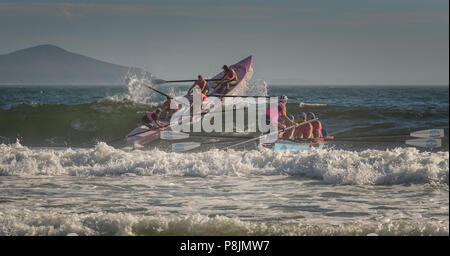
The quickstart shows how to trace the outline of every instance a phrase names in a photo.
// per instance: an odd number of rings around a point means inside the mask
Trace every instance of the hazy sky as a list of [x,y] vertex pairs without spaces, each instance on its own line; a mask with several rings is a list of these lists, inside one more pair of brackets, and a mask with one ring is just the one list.
[[251,1],[238,0],[218,1],[141,1],[137,0],[125,1],[0,1],[0,55],[40,44],[53,44],[74,52],[121,65],[141,67],[164,79],[192,79],[198,74],[211,75],[217,73],[223,64],[231,64],[250,55],[254,56],[254,78],[273,83],[321,84],[449,84],[449,0],[373,0],[275,1],[271,0]]

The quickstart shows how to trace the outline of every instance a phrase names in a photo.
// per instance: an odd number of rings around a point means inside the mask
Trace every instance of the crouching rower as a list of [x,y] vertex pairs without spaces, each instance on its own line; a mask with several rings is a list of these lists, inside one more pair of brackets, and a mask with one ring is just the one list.
[[159,121],[158,120],[160,116],[161,112],[161,108],[159,108],[154,111],[149,113],[142,118],[142,124],[146,126],[151,129],[155,129],[157,128],[164,127],[164,124],[163,124]]
[[[329,137],[328,134],[328,132],[323,128],[322,123],[318,120],[314,120],[316,121],[311,122],[312,128],[312,133],[314,138],[325,138]],[[314,113],[310,112],[307,115],[307,120],[311,120],[316,118]]]
[[207,86],[207,81],[200,75],[198,75],[198,78],[191,87],[188,91],[188,95],[191,94],[192,94],[194,87],[198,87],[200,89],[202,94],[207,95],[209,91],[208,84]]
[[[297,129],[289,129],[279,134],[279,138],[288,138],[290,139],[294,137],[295,131]],[[287,119],[283,120],[282,116],[280,116],[279,121],[281,121],[282,126],[281,128],[285,128],[289,126]],[[294,122],[295,125],[294,119],[294,116],[290,114],[287,116],[290,121]],[[280,125],[279,128],[280,129]]]
[[[296,129],[296,134],[298,139],[309,139],[313,138],[313,127],[311,123],[305,123],[307,124],[299,125]],[[307,117],[307,115],[303,112],[302,112],[298,114],[299,122],[300,123],[302,123],[306,121]]]
[[[174,100],[174,99],[170,97],[166,97],[166,101],[163,104],[163,105],[160,116],[159,115],[159,120],[170,120],[170,119],[175,112],[178,111],[178,104],[174,104],[174,108],[171,108],[172,103]],[[174,102],[176,103],[176,101]]]
[[286,105],[288,100],[288,96],[280,96],[279,98],[279,102],[277,103],[272,103],[269,108],[266,109],[265,118],[266,116],[266,122],[267,126],[270,122],[275,123],[277,123],[279,118],[280,118],[284,125],[288,126],[292,126],[297,124],[287,116],[286,109]]
[[193,97],[193,91],[196,87],[200,90],[201,94],[201,103],[202,105],[207,98],[207,95],[209,91],[208,84],[207,86],[207,81],[200,75],[198,75],[198,79],[197,80],[191,87],[186,95],[191,102],[192,105]]
[[225,71],[220,81],[211,87],[215,88],[215,92],[213,93],[220,94],[225,94],[228,90],[229,92],[230,86],[236,85],[238,81],[238,78],[236,73],[234,69],[231,68],[226,65],[225,65],[221,68]]

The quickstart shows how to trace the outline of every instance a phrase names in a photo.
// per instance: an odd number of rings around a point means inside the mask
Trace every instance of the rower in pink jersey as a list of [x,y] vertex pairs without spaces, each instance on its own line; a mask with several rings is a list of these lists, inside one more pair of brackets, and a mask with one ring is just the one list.
[[158,110],[149,113],[142,118],[142,124],[146,126],[151,129],[154,129],[165,126],[158,120],[162,111],[161,108],[156,109]]
[[191,87],[188,91],[188,94],[191,94],[193,90],[194,87],[197,86],[200,88],[202,94],[203,94],[207,95],[209,90],[207,83],[207,81],[200,75],[198,75],[198,78]]
[[238,78],[236,73],[235,70],[234,70],[226,65],[225,65],[221,68],[224,70],[224,74],[221,79],[221,81],[226,81],[216,87],[217,88],[215,92],[217,94],[225,94],[230,88],[230,86],[236,85],[238,81]]
[[281,119],[288,127],[290,126],[297,125],[297,123],[296,123],[287,116],[286,109],[286,105],[288,100],[288,96],[281,96],[279,97],[279,101],[280,102],[271,104],[269,108],[266,109],[266,124],[269,124],[269,121],[273,123],[278,122],[278,118],[281,117]]
[[[320,121],[318,120],[314,120],[316,121],[311,122],[312,128],[312,133],[314,138],[321,138],[323,137],[322,130],[322,125]],[[315,114],[311,112],[310,112],[308,113],[307,114],[307,120],[309,120],[316,119]]]

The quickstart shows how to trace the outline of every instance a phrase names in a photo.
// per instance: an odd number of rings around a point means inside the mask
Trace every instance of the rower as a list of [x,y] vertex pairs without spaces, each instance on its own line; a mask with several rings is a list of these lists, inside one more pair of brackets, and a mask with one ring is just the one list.
[[[292,126],[297,124],[287,116],[286,111],[286,106],[288,99],[288,97],[283,95],[279,97],[279,101],[280,102],[271,104],[269,108],[266,109],[266,123],[267,125],[271,121],[275,123],[280,116],[287,126]],[[271,112],[276,114],[272,116]]]
[[[292,128],[294,129],[290,129],[283,132],[281,137],[286,138],[293,138],[294,136],[295,131],[296,129]],[[287,116],[290,121],[294,121],[295,119],[293,115],[290,114]],[[288,120],[284,120],[284,125],[285,123],[284,127],[287,127]]]
[[169,120],[174,113],[178,110],[178,104],[174,104],[176,108],[172,109],[171,108],[171,104],[173,100],[173,98],[167,96],[162,108],[160,117],[158,118],[161,120]]
[[[300,125],[296,128],[296,132],[298,140],[299,139],[308,139],[313,138],[313,133],[312,135],[313,128],[311,124],[312,123],[305,123],[307,124]],[[300,123],[302,123],[306,121],[307,117],[307,115],[303,112],[302,112],[298,114],[299,122]]]
[[[283,118],[284,117],[280,116],[278,118],[278,129],[279,131],[285,128],[286,128],[285,121],[284,123]],[[282,138],[284,134],[284,132],[279,132],[278,137],[278,138]]]
[[[314,120],[316,121],[311,122],[312,128],[312,133],[314,138],[321,138],[323,137],[322,132],[322,125],[320,121],[318,120]],[[310,112],[307,115],[307,120],[311,120],[316,118],[314,113]]]
[[200,75],[198,75],[198,78],[191,87],[188,91],[188,94],[192,94],[193,88],[196,86],[198,86],[201,91],[201,93],[206,95],[208,93],[209,89],[207,83],[207,81]]
[[[225,94],[230,88],[230,86],[235,85],[237,84],[237,80],[238,80],[236,72],[231,68],[226,65],[225,65],[221,68],[224,70],[224,74],[221,79],[215,86],[213,85],[214,88],[216,88],[215,93],[218,94]],[[226,78],[227,80],[224,79]]]
[[162,110],[160,109],[162,108],[157,108],[156,111],[150,112],[142,118],[142,124],[146,126],[151,129],[154,129],[163,127],[165,125],[158,121],[158,120]]

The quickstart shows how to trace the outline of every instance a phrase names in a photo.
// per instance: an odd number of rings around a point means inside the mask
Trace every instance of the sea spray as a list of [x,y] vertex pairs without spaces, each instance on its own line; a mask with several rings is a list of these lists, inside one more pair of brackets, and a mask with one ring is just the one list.
[[238,218],[231,218],[223,216],[208,217],[200,214],[184,216],[150,216],[116,213],[71,214],[55,212],[36,212],[13,210],[0,211],[0,235],[41,236],[90,235],[123,236],[144,235],[148,236],[169,235],[184,236],[182,235],[205,236],[227,235],[240,236],[330,236],[340,235],[363,236],[374,234],[385,236],[410,235],[417,236],[440,235],[449,236],[449,225],[439,221],[427,221],[423,222],[415,221],[410,222],[398,221],[387,223],[380,223],[348,222],[340,224],[318,223],[307,223],[295,221],[273,222],[254,222],[242,221]]
[[57,150],[49,148],[41,148],[35,149],[23,146],[18,141],[14,144],[0,144],[0,175],[59,175],[102,176],[132,174],[147,176],[156,175],[204,177],[211,176],[294,175],[301,175],[308,178],[320,180],[327,184],[344,185],[354,184],[371,185],[416,184],[426,184],[430,183],[449,184],[449,152],[421,152],[414,148],[398,148],[391,150],[367,150],[359,152],[337,149],[315,149],[299,152],[288,151],[278,152],[267,150],[262,151],[252,150],[245,152],[233,151],[224,151],[213,149],[205,153],[173,153],[156,149],[150,150],[130,150],[117,149],[102,142],[98,143],[94,148],[76,149],[69,148]]

